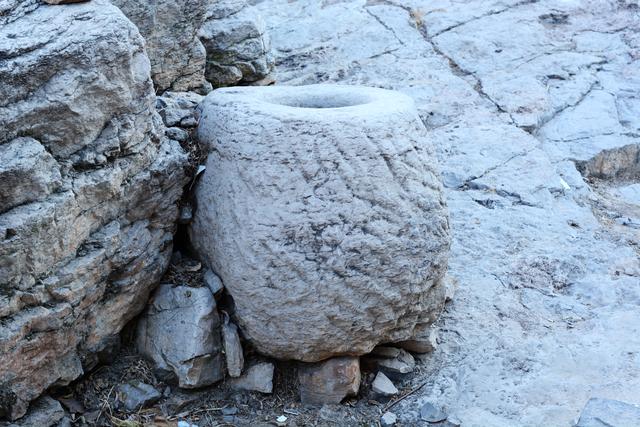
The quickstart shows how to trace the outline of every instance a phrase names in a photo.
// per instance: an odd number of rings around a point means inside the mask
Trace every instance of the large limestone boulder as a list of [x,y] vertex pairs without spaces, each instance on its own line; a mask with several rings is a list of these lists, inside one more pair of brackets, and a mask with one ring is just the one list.
[[411,99],[399,93],[373,88],[324,85],[303,87],[245,87],[216,90],[204,99],[198,137],[209,149],[207,168],[196,189],[197,206],[190,238],[207,264],[218,274],[236,304],[235,316],[244,335],[262,353],[278,358],[317,361],[334,355],[367,353],[380,343],[404,341],[435,320],[444,303],[445,291],[442,281],[447,265],[450,240],[448,217],[433,151]]
[[207,14],[207,6],[212,0],[112,0],[138,28],[146,41],[146,48],[151,61],[152,75],[158,93],[166,90],[183,91],[193,90],[203,92],[210,90],[210,85],[204,80],[204,74],[206,55],[204,47],[197,37],[198,31],[203,24]]
[[0,2],[0,188],[0,380],[0,418],[16,418],[25,413],[28,403],[50,386],[68,383],[96,364],[97,356],[144,306],[150,292],[168,264],[179,196],[185,180],[182,168],[186,158],[177,143],[165,139],[154,105],[155,99],[144,42],[134,25],[115,7],[103,0],[54,7],[35,0],[11,0]]
[[261,16],[243,0],[220,0],[209,2],[206,21],[199,32],[200,38],[205,47],[207,56],[205,75],[208,81],[215,87],[229,86],[241,83],[252,83],[266,78],[272,71],[275,64],[271,49],[270,39],[267,33],[265,24]]

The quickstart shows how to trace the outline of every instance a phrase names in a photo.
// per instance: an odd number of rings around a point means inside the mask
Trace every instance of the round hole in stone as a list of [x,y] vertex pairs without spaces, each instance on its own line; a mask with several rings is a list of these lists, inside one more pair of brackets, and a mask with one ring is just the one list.
[[310,94],[283,95],[267,99],[271,103],[298,108],[321,109],[343,108],[365,104],[371,101],[369,97],[360,94],[350,93],[330,93],[322,94],[308,93]]

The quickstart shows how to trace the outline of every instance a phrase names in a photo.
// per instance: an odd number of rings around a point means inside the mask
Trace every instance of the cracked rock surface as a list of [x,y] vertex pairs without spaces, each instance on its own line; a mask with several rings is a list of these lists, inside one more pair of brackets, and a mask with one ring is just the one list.
[[467,425],[572,425],[589,398],[598,396],[637,404],[640,393],[640,278],[639,273],[640,209],[635,188],[640,180],[637,155],[640,142],[640,31],[638,2],[499,0],[460,2],[449,0],[380,0],[312,1],[262,0],[255,5],[268,22],[280,83],[296,85],[323,82],[367,85],[400,90],[412,96],[439,157],[450,212],[453,241],[449,272],[459,283],[455,298],[438,322],[440,346],[426,358],[425,370],[416,383],[428,380],[428,384],[393,408],[401,424],[418,424],[419,410],[427,401],[446,410],[450,421]]
[[113,344],[123,326],[142,310],[150,292],[168,264],[177,210],[176,203],[182,192],[186,157],[176,142],[163,138],[164,129],[155,110],[155,98],[143,40],[135,26],[116,8],[102,0],[55,7],[28,0],[11,0],[0,3],[0,169],[0,403],[0,418],[12,419],[24,415],[28,404],[50,386],[67,384],[98,363],[99,354]]
[[206,49],[206,67],[205,74],[207,79],[214,87],[231,86],[240,83],[252,83],[266,78],[273,69],[274,63],[269,38],[264,21],[254,8],[250,8],[245,0],[216,0],[209,3],[207,11],[207,17],[199,32],[199,36]]
[[205,80],[204,73],[206,54],[204,47],[197,36],[198,31],[205,21],[209,0],[112,0],[113,4],[120,8],[123,12],[138,28],[145,40],[147,52],[151,62],[151,73],[157,92],[161,93],[166,90],[181,91],[191,90],[206,93],[212,88]]

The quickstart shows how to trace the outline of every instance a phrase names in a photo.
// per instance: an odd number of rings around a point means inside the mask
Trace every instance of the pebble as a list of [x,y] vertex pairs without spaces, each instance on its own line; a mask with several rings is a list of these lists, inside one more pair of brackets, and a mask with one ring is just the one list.
[[395,425],[397,421],[397,415],[392,412],[388,412],[387,410],[382,416],[380,421],[382,427],[389,427]]
[[431,403],[427,402],[421,407],[420,412],[420,416],[422,420],[432,423],[440,422],[446,420],[447,416],[444,412],[437,408]]

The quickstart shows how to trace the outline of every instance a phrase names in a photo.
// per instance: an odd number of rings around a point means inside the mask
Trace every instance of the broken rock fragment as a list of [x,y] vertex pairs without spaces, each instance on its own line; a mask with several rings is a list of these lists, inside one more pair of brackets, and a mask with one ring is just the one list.
[[274,365],[271,363],[259,363],[248,368],[240,378],[230,380],[230,385],[232,389],[247,391],[255,391],[267,394],[273,393],[273,385]]
[[357,395],[360,386],[361,378],[359,358],[346,356],[347,357],[336,357],[324,361],[311,364],[303,364],[299,369],[298,375],[300,390],[300,395],[302,403],[311,405],[338,404],[346,397]]
[[227,369],[229,376],[236,378],[241,375],[244,364],[243,350],[238,332],[237,327],[234,323],[230,321],[228,315],[224,314],[224,323],[222,326],[222,333]]
[[119,397],[127,410],[130,411],[136,411],[158,401],[162,397],[161,393],[152,386],[138,381],[122,384],[118,388]]
[[372,391],[380,396],[387,397],[395,395],[398,393],[398,390],[388,377],[381,372],[378,372],[372,384]]
[[172,372],[177,376],[180,388],[195,388],[212,384],[222,379],[224,375],[224,367],[220,331],[220,321],[213,296],[208,288],[204,287],[197,288],[164,284],[159,287],[152,299],[150,305],[138,324],[137,345],[139,352],[153,361],[159,369]]

